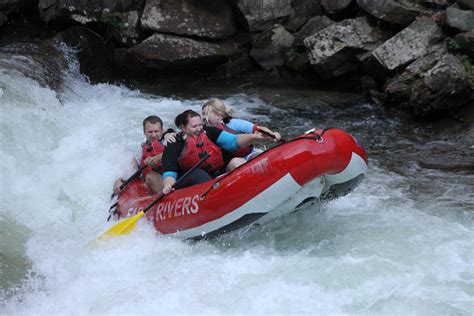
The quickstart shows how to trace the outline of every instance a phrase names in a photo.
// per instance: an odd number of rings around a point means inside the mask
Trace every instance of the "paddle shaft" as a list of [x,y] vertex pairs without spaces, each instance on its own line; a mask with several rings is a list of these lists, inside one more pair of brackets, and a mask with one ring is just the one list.
[[[196,169],[210,156],[209,153],[205,153],[207,154],[202,158],[191,168],[184,173],[172,186],[174,189],[177,184],[178,184],[183,181],[186,177]],[[145,213],[151,208],[159,202],[160,200],[164,195],[162,192],[159,196],[144,209],[143,208],[143,213]]]
[[142,173],[144,169],[148,167],[149,166],[145,165],[140,168],[125,181],[123,183],[120,187],[120,191],[121,191],[133,180]]
[[[148,166],[146,165],[144,165],[136,171],[126,180],[120,185],[119,190],[121,191],[133,180],[141,174],[143,170]],[[111,198],[112,199],[116,194],[114,193],[112,193]]]

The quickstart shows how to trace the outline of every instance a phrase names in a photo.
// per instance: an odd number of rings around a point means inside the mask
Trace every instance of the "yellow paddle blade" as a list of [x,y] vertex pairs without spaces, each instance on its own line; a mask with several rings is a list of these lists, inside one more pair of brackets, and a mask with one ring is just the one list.
[[126,235],[131,233],[135,227],[138,220],[145,214],[143,210],[138,213],[132,217],[123,220],[117,224],[113,226],[108,230],[96,239],[101,239],[118,236],[119,235]]

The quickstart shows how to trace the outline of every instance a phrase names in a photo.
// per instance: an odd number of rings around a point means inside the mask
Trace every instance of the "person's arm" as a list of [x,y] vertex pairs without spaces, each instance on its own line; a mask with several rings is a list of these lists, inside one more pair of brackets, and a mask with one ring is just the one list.
[[160,164],[161,163],[163,154],[159,154],[154,156],[146,158],[144,162],[147,165],[152,166],[156,166]]
[[177,143],[171,143],[166,147],[164,152],[162,161],[163,175],[163,183],[164,185],[163,190],[163,194],[170,194],[173,190],[172,185],[176,182],[179,168],[178,159],[178,151],[180,154],[181,143],[175,142]]
[[239,119],[235,119],[233,118],[225,125],[229,128],[239,133],[244,134],[252,134],[256,131],[257,125],[245,120]]
[[176,133],[172,128],[168,128],[163,134],[161,138],[162,143],[165,147],[168,143],[172,143],[176,142]]
[[176,181],[176,179],[175,178],[171,176],[168,176],[163,179],[164,188],[163,186],[163,194],[165,195],[170,193],[173,191],[174,191],[173,185]]
[[273,132],[273,131],[266,127],[255,124],[245,120],[239,119],[231,119],[227,125],[227,127],[228,127],[240,133],[245,134],[252,134],[259,131],[260,130],[262,130],[266,132],[272,136],[267,137],[274,141],[278,141],[281,139],[281,135],[277,132]]
[[[120,186],[125,182],[124,178],[128,178],[130,176],[127,176],[123,175],[122,177],[118,178],[114,181],[113,188],[113,193],[118,194],[120,193]],[[131,161],[131,169],[134,171],[138,170],[140,167],[138,162],[134,156]],[[132,174],[129,171],[130,175]]]
[[237,144],[239,148],[246,147],[252,145],[258,140],[263,139],[263,135],[257,132],[253,134],[241,134],[237,135]]
[[264,137],[260,133],[248,134],[239,134],[237,135],[226,132],[214,127],[206,127],[206,132],[210,140],[217,144],[217,145],[225,150],[229,151],[233,151],[238,149],[244,147],[251,145],[257,141],[258,139],[262,139]]
[[281,136],[280,133],[276,132],[274,132],[268,128],[263,126],[257,126],[256,128],[256,132],[257,131],[261,130],[273,136],[269,136],[270,139],[276,142],[281,140]]
[[121,178],[119,178],[115,180],[113,186],[113,193],[115,194],[119,194],[120,192],[120,187],[124,182],[125,181]]

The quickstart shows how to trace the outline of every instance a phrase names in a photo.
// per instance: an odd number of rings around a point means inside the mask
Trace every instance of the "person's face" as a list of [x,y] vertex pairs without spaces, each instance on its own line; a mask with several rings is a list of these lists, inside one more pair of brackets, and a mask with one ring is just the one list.
[[207,124],[211,126],[216,126],[219,124],[218,123],[222,121],[222,117],[221,115],[216,113],[212,110],[210,106],[208,106],[204,108],[202,114]]
[[183,125],[182,128],[183,132],[187,135],[192,136],[197,136],[202,132],[203,128],[203,124],[202,120],[200,116],[197,116],[190,118],[187,125]]
[[151,143],[156,140],[161,138],[162,134],[162,127],[160,123],[157,123],[153,124],[148,122],[145,124],[144,133],[146,138],[149,143]]

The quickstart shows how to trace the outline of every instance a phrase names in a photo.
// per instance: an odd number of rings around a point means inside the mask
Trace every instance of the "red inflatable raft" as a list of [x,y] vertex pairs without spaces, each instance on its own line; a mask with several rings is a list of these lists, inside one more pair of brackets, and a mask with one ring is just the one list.
[[[322,131],[309,131],[290,141],[281,144],[267,151],[231,172],[204,183],[175,191],[164,197],[146,213],[146,218],[152,222],[157,231],[163,234],[175,234],[180,238],[201,238],[231,231],[252,223],[261,223],[292,212],[317,199],[326,199],[338,197],[346,194],[359,184],[367,170],[367,157],[364,150],[351,135],[341,130],[332,128]],[[151,203],[156,197],[148,192],[142,180],[135,180],[119,196],[116,213],[120,219],[134,215]]]

